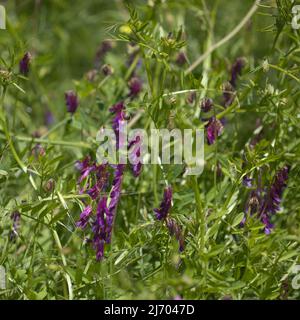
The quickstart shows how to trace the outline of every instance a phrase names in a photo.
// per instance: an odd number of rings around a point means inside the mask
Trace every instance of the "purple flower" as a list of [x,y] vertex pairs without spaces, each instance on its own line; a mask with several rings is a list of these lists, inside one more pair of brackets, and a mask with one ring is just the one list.
[[268,214],[263,214],[261,217],[261,221],[265,226],[264,230],[265,234],[269,235],[271,232],[274,226],[270,222],[270,218]]
[[230,82],[233,87],[236,87],[236,82],[238,78],[239,75],[241,75],[242,70],[244,67],[246,63],[244,58],[238,58],[233,65],[231,71],[231,78]]
[[66,92],[65,93],[65,99],[67,107],[67,111],[72,114],[74,114],[76,111],[78,107],[79,101],[77,96],[75,92],[71,90],[70,90]]
[[107,243],[106,224],[106,218],[109,213],[107,206],[107,199],[108,198],[104,197],[99,201],[97,208],[97,212],[95,222],[94,222],[92,230],[94,235],[93,240],[93,246],[96,251],[96,260],[98,261],[102,259],[104,255],[104,245],[106,241]]
[[91,160],[90,157],[86,157],[81,161],[76,161],[75,166],[81,173],[81,175],[78,182],[81,183],[84,179],[88,177],[90,173],[96,169],[96,166],[93,164],[91,164]]
[[176,59],[175,61],[178,66],[182,66],[187,63],[187,59],[186,54],[182,51],[181,51],[177,54]]
[[251,191],[250,196],[245,209],[246,213],[250,212],[251,216],[256,213],[261,221],[264,225],[264,231],[266,234],[270,234],[273,227],[271,220],[272,215],[273,215],[280,210],[280,205],[282,198],[283,192],[287,185],[288,175],[289,171],[289,167],[285,165],[276,175],[274,181],[268,190],[266,187],[263,191],[259,188],[255,190]]
[[108,206],[109,215],[107,217],[107,222],[106,220],[107,228],[107,243],[110,243],[113,224],[117,206],[120,199],[121,193],[121,188],[122,184],[123,176],[126,166],[123,164],[118,164],[115,169],[113,183],[112,181],[112,186],[110,194],[110,200]]
[[44,115],[44,121],[47,126],[49,126],[53,124],[54,120],[53,114],[50,110],[46,110],[45,114]]
[[11,219],[13,223],[11,233],[10,231],[9,237],[11,241],[15,240],[15,239],[18,235],[18,231],[20,228],[20,222],[21,216],[19,212],[17,211],[16,211],[11,214]]
[[86,207],[85,208],[80,215],[80,219],[76,224],[76,226],[82,229],[85,229],[89,221],[90,216],[92,213],[92,208],[90,205]]
[[129,91],[129,97],[133,98],[137,97],[142,90],[143,88],[142,80],[138,77],[132,77],[128,83]]
[[248,176],[244,176],[243,179],[243,185],[248,188],[251,188],[252,187],[252,183],[253,179],[249,178]]
[[209,98],[204,98],[201,102],[201,108],[203,112],[207,112],[211,111],[211,110],[213,106],[213,100]]
[[214,117],[213,117],[211,118],[210,118],[209,122],[206,126],[207,141],[209,145],[211,145],[215,143],[217,137],[221,135],[223,131],[223,125],[220,120],[219,120]]
[[162,220],[166,219],[172,204],[172,191],[171,187],[167,187],[164,192],[163,200],[162,201],[159,208],[154,209],[154,211],[158,220]]
[[270,191],[267,198],[265,211],[271,214],[274,214],[280,210],[280,205],[282,197],[283,192],[287,185],[288,176],[289,172],[289,167],[285,166],[276,174],[275,179],[272,185],[271,186]]
[[175,220],[171,218],[167,218],[166,221],[166,225],[168,229],[171,236],[175,236],[176,240],[178,241],[179,247],[179,252],[183,252],[184,248],[184,239],[181,228],[180,227]]
[[29,65],[32,57],[30,53],[28,52],[27,51],[21,60],[19,64],[19,69],[20,73],[26,76],[28,75],[29,71]]
[[32,154],[37,160],[39,157],[43,157],[46,153],[44,147],[40,144],[36,144],[31,151]]
[[86,192],[92,199],[93,200],[97,199],[100,193],[105,187],[107,183],[108,179],[108,177],[107,164],[102,164],[104,165],[94,166],[92,171],[95,171],[96,173],[96,182],[94,186],[86,191]]
[[122,122],[127,119],[127,117],[125,111],[125,106],[123,101],[121,101],[117,103],[110,108],[109,111],[115,114],[115,116],[113,120],[112,127],[115,133],[116,137],[116,146],[118,150],[120,145],[121,144],[125,141],[119,141],[120,136],[119,135],[119,129]]
[[96,54],[95,63],[96,66],[99,66],[100,63],[108,52],[113,48],[113,43],[109,40],[104,40],[101,44],[97,50]]
[[142,162],[139,161],[141,154],[141,150],[139,146],[135,146],[137,143],[138,145],[141,140],[141,138],[140,136],[136,136],[135,139],[134,139],[129,142],[128,148],[130,151],[130,159],[133,164],[132,165],[132,170],[134,177],[138,177],[140,175],[142,168]]

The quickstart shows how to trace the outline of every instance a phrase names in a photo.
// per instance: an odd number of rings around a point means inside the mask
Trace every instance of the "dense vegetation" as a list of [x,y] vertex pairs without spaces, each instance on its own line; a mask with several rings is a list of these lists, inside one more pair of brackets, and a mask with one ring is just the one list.
[[[0,289],[0,298],[12,299],[296,299],[300,297],[299,291],[292,284],[295,267],[299,261],[300,158],[299,95],[300,34],[291,27],[293,2],[286,0],[268,0],[262,1],[246,0],[138,0],[134,1],[58,0],[3,1],[7,16],[6,30],[0,30],[0,83],[1,87],[0,122],[0,264],[6,269],[6,289]],[[109,127],[125,117],[133,128],[204,129],[206,135],[204,172],[198,176],[185,176],[185,164],[129,166],[113,166],[96,163],[97,135],[100,128]]]

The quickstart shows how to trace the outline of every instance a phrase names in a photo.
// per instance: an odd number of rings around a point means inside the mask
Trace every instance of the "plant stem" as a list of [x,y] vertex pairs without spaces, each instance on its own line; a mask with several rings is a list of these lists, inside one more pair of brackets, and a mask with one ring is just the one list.
[[[19,136],[15,136],[14,138],[19,141],[26,142],[39,143],[43,144],[58,145],[62,146],[80,148],[87,149],[91,149],[91,147],[89,144],[82,142],[60,141],[62,140],[51,140],[39,138],[29,137]],[[3,135],[1,136],[0,134],[0,139],[5,137]]]
[[223,45],[234,37],[247,23],[256,11],[261,1],[262,0],[256,0],[254,4],[250,9],[246,15],[236,27],[228,34],[218,42],[210,47],[207,51],[198,58],[185,72],[186,75],[190,73],[200,64],[214,51],[218,48]]
[[204,252],[205,246],[205,232],[206,228],[205,223],[205,216],[201,198],[198,185],[197,176],[192,176],[192,181],[194,192],[196,204],[196,217],[198,229],[200,241],[200,251],[199,249],[200,256],[202,256]]
[[[67,265],[66,259],[63,253],[63,249],[58,235],[56,230],[52,230],[53,236],[56,244],[60,253],[62,261],[64,268],[68,266]],[[68,288],[69,296],[69,300],[73,300],[73,291],[71,279],[66,270],[65,272],[65,276]]]

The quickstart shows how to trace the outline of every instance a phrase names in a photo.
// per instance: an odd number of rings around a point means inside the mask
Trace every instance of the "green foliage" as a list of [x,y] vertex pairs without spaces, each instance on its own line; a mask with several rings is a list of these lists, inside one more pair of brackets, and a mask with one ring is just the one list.
[[[185,72],[197,58],[230,32],[241,20],[253,4],[251,0],[169,1],[82,1],[24,1],[20,4],[15,1],[7,2],[7,30],[0,30],[0,81],[1,86],[0,121],[0,263],[7,271],[7,288],[0,291],[0,297],[10,299],[171,299],[178,295],[186,299],[267,299],[299,299],[299,291],[292,288],[293,266],[299,263],[300,155],[299,31],[291,29],[292,5],[288,0],[263,1],[256,13],[234,38],[212,52],[191,73]],[[87,234],[74,226],[83,208],[90,201],[88,196],[79,192],[78,173],[74,167],[76,161],[88,155],[95,160],[97,147],[96,136],[98,129],[111,123],[110,107],[128,94],[128,82],[137,66],[136,72],[143,82],[143,90],[137,99],[126,98],[126,109],[132,119],[138,115],[134,128],[204,128],[208,117],[199,107],[204,96],[213,99],[215,106],[211,114],[227,120],[223,132],[214,145],[205,145],[205,166],[203,174],[197,178],[183,176],[185,165],[145,165],[138,179],[126,172],[114,227],[112,243],[106,248],[104,261],[96,262],[94,251],[86,240]],[[256,215],[247,215],[246,224],[241,226],[251,191],[261,186],[267,188],[273,183],[276,172],[285,165],[291,165],[287,187],[283,196],[281,210],[271,219],[275,227],[269,236],[263,232],[263,225]],[[159,207],[166,181],[173,189],[173,206],[169,214],[181,225],[185,238],[185,250],[179,254],[178,245],[163,224],[155,219],[153,208]],[[222,105],[222,85],[230,79],[230,70],[237,57],[246,57],[247,64],[238,80],[236,96],[232,105],[225,110]],[[64,99],[64,91],[74,89],[79,96],[79,107],[73,116],[67,114]],[[27,50],[33,55],[28,76],[19,75],[18,63]],[[12,222],[10,215],[17,210],[21,213],[19,235],[11,241]],[[111,50],[101,59],[94,59],[102,41],[108,39],[113,43]],[[105,76],[100,68],[105,64],[111,65],[115,72]],[[242,183],[244,176],[252,177],[253,187],[249,190]],[[45,123],[45,114],[50,111],[54,118],[54,124]],[[137,49],[132,62],[128,63],[132,42]],[[178,54],[184,52],[186,63],[177,63]],[[192,91],[197,95],[191,104],[187,101]]]

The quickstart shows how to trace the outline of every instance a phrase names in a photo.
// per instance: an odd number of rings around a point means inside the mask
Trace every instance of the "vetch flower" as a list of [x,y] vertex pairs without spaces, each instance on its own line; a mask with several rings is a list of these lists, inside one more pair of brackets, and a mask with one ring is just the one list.
[[26,76],[28,75],[29,71],[29,65],[32,57],[30,53],[28,52],[27,51],[21,60],[19,64],[19,69],[20,73]]
[[182,66],[187,63],[187,59],[186,54],[182,51],[181,51],[177,54],[176,59],[175,61],[178,66]]
[[82,229],[85,229],[89,221],[90,217],[92,213],[92,208],[90,205],[86,207],[85,208],[80,215],[80,219],[76,224],[76,226]]
[[111,193],[110,191],[108,209],[109,213],[107,217],[106,225],[107,229],[106,231],[108,236],[107,237],[107,243],[110,243],[112,230],[113,228],[113,224],[116,212],[116,209],[120,199],[121,195],[121,189],[123,177],[126,166],[123,164],[119,164],[115,166],[114,178],[112,184]]
[[287,183],[289,171],[289,167],[288,166],[284,166],[276,175],[273,184],[272,184],[268,195],[267,196],[265,207],[264,211],[265,211],[271,214],[274,214],[280,210],[280,206],[283,193],[284,189],[287,187]]
[[214,144],[217,138],[217,137],[221,135],[223,131],[223,125],[221,122],[221,121],[214,117],[210,118],[209,122],[206,126],[207,141],[209,145],[210,145]]
[[201,102],[201,108],[203,112],[207,112],[211,111],[211,110],[213,106],[213,100],[209,98],[204,98]]
[[237,59],[233,65],[231,69],[231,77],[230,82],[233,87],[236,87],[236,83],[239,75],[241,75],[243,69],[246,63],[245,59],[243,58],[237,58]]
[[65,99],[67,107],[67,111],[72,114],[74,114],[78,108],[79,102],[78,98],[75,92],[71,90],[70,90],[66,92],[65,93]]
[[33,147],[32,152],[31,150],[33,156],[37,159],[40,157],[43,157],[46,153],[44,148],[41,144],[37,144]]
[[142,80],[138,77],[132,77],[128,83],[129,91],[129,97],[133,98],[137,97],[142,90],[143,88]]
[[109,40],[104,40],[101,44],[97,50],[96,55],[95,61],[95,65],[99,67],[100,62],[102,61],[105,56],[113,47],[113,42]]
[[257,214],[259,218],[264,225],[264,231],[266,234],[270,234],[273,228],[273,224],[271,222],[271,217],[280,210],[280,206],[284,189],[287,187],[287,183],[289,170],[289,166],[285,166],[279,170],[275,177],[273,182],[269,189],[267,188],[262,189],[258,188],[255,190],[251,191],[249,199],[246,206],[245,211],[247,214],[248,212],[252,215]]
[[244,176],[243,179],[243,185],[248,188],[251,188],[252,187],[252,183],[253,179],[249,178],[248,176]]
[[80,183],[89,176],[90,173],[96,169],[96,166],[90,162],[91,160],[89,156],[87,156],[81,161],[76,161],[75,166],[81,173],[81,175],[78,181]]
[[134,146],[137,144],[141,141],[141,137],[140,136],[136,136],[133,140],[129,142],[128,148],[130,153],[130,158],[133,164],[131,166],[134,177],[138,177],[140,175],[142,168],[142,162],[139,161],[139,159],[141,155],[141,151],[140,147]]
[[44,123],[48,126],[52,125],[54,122],[54,117],[52,112],[48,109],[48,111],[47,109],[44,115]]
[[115,133],[116,137],[116,146],[118,150],[119,148],[119,130],[121,122],[128,119],[125,112],[125,105],[123,101],[121,101],[117,103],[110,108],[109,111],[116,115],[115,116],[112,123],[112,127]]
[[93,187],[87,190],[86,192],[92,199],[93,200],[97,199],[100,193],[106,186],[108,179],[108,177],[107,164],[103,164],[98,166],[94,165],[93,171],[96,173],[96,182]]
[[171,187],[167,187],[164,192],[163,200],[162,201],[159,208],[154,209],[154,211],[158,220],[162,220],[166,219],[172,204],[172,191]]
[[264,231],[266,235],[270,234],[274,226],[275,225],[271,224],[270,220],[270,216],[268,214],[264,213],[261,217],[261,221],[265,226]]
[[179,252],[183,252],[184,248],[184,239],[181,228],[173,218],[167,218],[166,221],[166,225],[168,229],[171,236],[175,236],[175,237],[178,242],[179,248]]
[[107,241],[106,224],[106,218],[109,213],[107,206],[107,198],[103,197],[99,202],[97,207],[97,211],[96,218],[94,222],[92,230],[94,235],[92,240],[94,249],[96,250],[96,260],[98,261],[102,259],[104,255],[104,245]]

